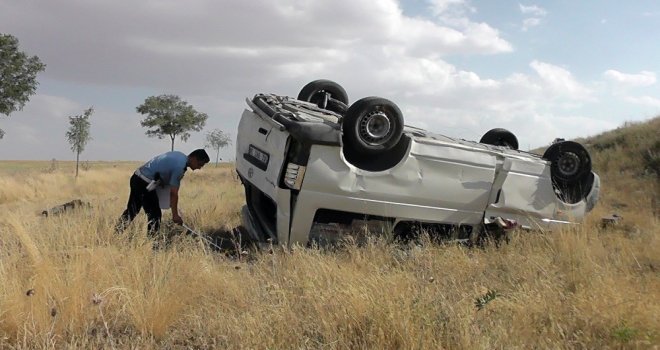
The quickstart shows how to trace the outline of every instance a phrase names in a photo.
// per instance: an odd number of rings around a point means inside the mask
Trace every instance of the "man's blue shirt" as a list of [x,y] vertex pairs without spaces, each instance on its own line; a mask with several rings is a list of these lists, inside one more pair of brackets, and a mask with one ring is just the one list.
[[156,156],[139,168],[140,172],[145,176],[151,179],[155,178],[156,173],[160,174],[161,184],[178,188],[186,170],[187,157],[184,153],[177,151],[172,151]]

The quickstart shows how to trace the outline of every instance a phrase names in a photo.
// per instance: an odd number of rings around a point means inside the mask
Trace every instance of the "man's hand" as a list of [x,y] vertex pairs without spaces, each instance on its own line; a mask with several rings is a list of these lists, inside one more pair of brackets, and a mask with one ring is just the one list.
[[171,209],[173,216],[173,221],[178,224],[181,225],[183,224],[183,219],[179,216],[178,211],[178,187],[170,187],[170,203]]

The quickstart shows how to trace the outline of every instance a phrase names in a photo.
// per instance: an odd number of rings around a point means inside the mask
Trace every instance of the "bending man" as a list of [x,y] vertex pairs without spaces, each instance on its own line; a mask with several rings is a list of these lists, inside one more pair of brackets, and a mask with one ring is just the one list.
[[126,209],[121,216],[117,225],[117,232],[122,232],[143,207],[148,219],[148,232],[151,236],[159,230],[162,214],[156,187],[169,187],[170,204],[173,221],[178,224],[184,224],[178,210],[178,192],[181,181],[188,167],[193,170],[200,169],[210,160],[208,155],[204,149],[197,149],[187,156],[183,153],[176,151],[164,153],[153,158],[137,169],[130,179],[130,193]]

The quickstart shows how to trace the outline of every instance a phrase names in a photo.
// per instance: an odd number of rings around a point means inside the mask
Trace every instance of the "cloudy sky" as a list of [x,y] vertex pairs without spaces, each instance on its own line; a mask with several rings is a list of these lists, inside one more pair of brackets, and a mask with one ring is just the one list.
[[[80,159],[93,160],[144,160],[169,149],[169,139],[147,138],[135,108],[151,95],[176,94],[210,117],[204,130],[183,143],[177,140],[174,148],[186,152],[204,145],[205,132],[218,128],[229,133],[233,139],[246,98],[262,91],[295,96],[306,82],[321,78],[337,81],[348,91],[351,101],[374,94],[395,101],[402,109],[406,123],[443,134],[477,141],[490,128],[503,127],[517,134],[522,149],[538,147],[558,137],[570,138],[593,135],[621,125],[626,121],[645,120],[660,114],[660,45],[660,2],[636,0],[573,1],[561,0],[536,2],[469,0],[136,0],[0,0],[0,32],[18,37],[21,50],[40,57],[48,68],[38,76],[39,88],[22,111],[0,119],[0,127],[7,133],[0,143],[0,159],[75,159],[65,138],[69,117],[93,105],[92,138]],[[219,155],[226,160],[234,159],[234,149],[230,146]]]

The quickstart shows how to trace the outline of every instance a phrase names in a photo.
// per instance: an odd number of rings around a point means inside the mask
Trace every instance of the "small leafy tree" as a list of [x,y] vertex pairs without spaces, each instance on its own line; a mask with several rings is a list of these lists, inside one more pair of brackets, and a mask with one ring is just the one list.
[[219,150],[231,144],[232,141],[229,135],[225,134],[222,130],[218,129],[214,129],[213,131],[209,132],[206,136],[207,146],[216,151],[216,167],[218,166],[219,154]]
[[[19,51],[18,46],[18,39],[11,35],[0,33],[0,114],[8,116],[13,112],[21,110],[29,99],[29,97],[35,93],[38,83],[36,80],[37,73],[44,70],[45,66],[37,56],[28,57],[26,53]],[[4,131],[0,130],[0,140],[4,135]]]
[[76,177],[78,177],[79,167],[79,155],[83,152],[86,145],[91,138],[90,131],[90,124],[89,118],[95,110],[91,107],[84,111],[82,115],[69,116],[69,122],[70,126],[66,134],[67,140],[71,146],[71,150],[76,154]]
[[173,152],[175,139],[178,135],[182,141],[186,142],[190,135],[189,131],[201,131],[209,115],[196,111],[193,107],[176,95],[161,95],[157,96],[148,97],[143,104],[137,107],[137,112],[148,116],[141,121],[141,126],[150,128],[145,134],[150,137],[157,137],[161,139],[169,135],[171,142],[171,149]]

